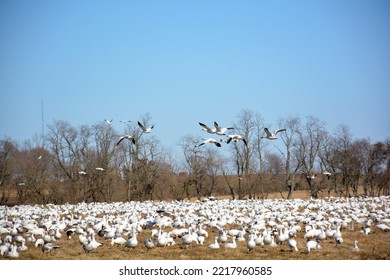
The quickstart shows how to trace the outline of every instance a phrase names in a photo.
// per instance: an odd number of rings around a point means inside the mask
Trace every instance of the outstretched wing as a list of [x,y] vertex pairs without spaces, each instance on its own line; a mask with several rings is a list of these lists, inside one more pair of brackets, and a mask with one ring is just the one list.
[[275,135],[280,132],[286,131],[286,130],[284,127],[283,129],[279,129],[274,132]]

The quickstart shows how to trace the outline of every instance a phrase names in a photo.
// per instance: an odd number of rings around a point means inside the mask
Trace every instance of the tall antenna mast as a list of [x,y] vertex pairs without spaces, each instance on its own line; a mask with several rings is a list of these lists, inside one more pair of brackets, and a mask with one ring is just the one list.
[[42,138],[44,135],[44,117],[43,102],[43,96],[41,99],[41,113],[42,129]]

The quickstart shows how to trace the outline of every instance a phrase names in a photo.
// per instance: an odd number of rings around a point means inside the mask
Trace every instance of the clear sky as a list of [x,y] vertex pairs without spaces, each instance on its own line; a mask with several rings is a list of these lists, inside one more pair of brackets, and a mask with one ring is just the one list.
[[82,124],[92,125],[111,117],[118,132],[124,127],[118,120],[127,119],[135,121],[149,113],[155,126],[154,133],[165,147],[175,146],[185,135],[204,135],[198,121],[211,125],[214,120],[227,127],[237,120],[237,116],[244,108],[259,113],[272,128],[277,128],[277,119],[292,116],[304,117],[312,115],[326,122],[328,131],[332,132],[340,123],[349,126],[354,138],[370,137],[373,142],[390,138],[390,1],[345,0],[271,1],[170,1],[101,1],[1,0],[0,5],[0,138],[8,137],[17,141],[24,141],[41,132],[41,102],[43,98],[45,124],[52,124],[54,120],[64,120],[77,127]]

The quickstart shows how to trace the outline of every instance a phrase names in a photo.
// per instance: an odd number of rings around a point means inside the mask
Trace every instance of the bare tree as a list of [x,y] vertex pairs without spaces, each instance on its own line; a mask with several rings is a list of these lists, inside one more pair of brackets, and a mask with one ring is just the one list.
[[299,131],[300,125],[300,119],[297,117],[292,117],[285,119],[281,119],[279,122],[279,127],[286,129],[285,133],[282,133],[280,137],[284,145],[285,150],[278,149],[282,155],[284,163],[284,172],[285,184],[288,189],[287,199],[290,199],[294,190],[296,182],[295,177],[297,172],[300,167],[300,164],[295,164],[295,167],[293,167],[293,157],[292,155],[294,147],[296,143],[297,132]]
[[319,151],[320,144],[324,135],[324,122],[312,116],[309,116],[306,121],[305,125],[296,131],[297,137],[294,153],[300,170],[305,177],[306,181],[308,184],[310,193],[312,197],[317,198],[320,188],[314,183],[313,176],[315,173],[315,166],[317,158]]
[[7,186],[11,185],[13,174],[13,166],[12,162],[18,150],[15,144],[9,139],[0,140],[0,187],[1,193],[0,200],[0,204],[5,204],[9,199],[10,194]]

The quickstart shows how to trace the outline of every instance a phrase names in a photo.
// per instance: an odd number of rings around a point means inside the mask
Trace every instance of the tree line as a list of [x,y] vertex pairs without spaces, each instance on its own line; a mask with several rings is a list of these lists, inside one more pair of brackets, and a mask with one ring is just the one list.
[[[0,140],[0,204],[43,203],[67,203],[105,201],[135,201],[172,199],[177,200],[225,195],[233,199],[256,198],[265,198],[272,192],[288,193],[285,198],[290,198],[295,190],[306,190],[314,199],[321,195],[332,196],[358,196],[360,187],[366,196],[390,195],[390,138],[373,144],[369,138],[353,139],[349,127],[341,123],[333,133],[326,130],[325,122],[313,116],[281,118],[278,122],[278,127],[287,129],[279,134],[276,140],[264,139],[266,123],[259,113],[248,110],[241,110],[233,124],[235,134],[242,135],[246,141],[233,141],[223,144],[229,153],[220,153],[221,149],[211,144],[199,146],[199,136],[184,135],[180,141],[182,155],[178,156],[163,146],[153,133],[146,134],[133,122],[127,123],[123,132],[119,133],[109,124],[105,122],[77,127],[72,126],[69,122],[61,120],[48,125],[48,131],[43,135],[35,136],[20,145],[8,137]],[[132,135],[135,141],[123,141],[117,145],[120,135]],[[151,117],[147,114],[142,121],[147,126],[151,121]]]

